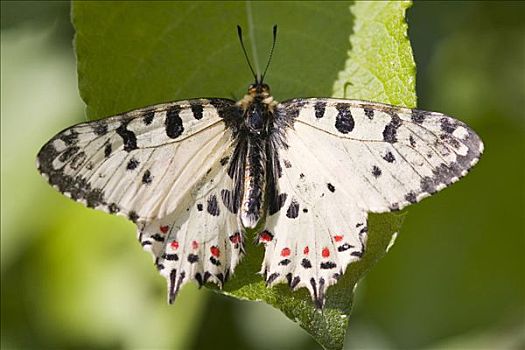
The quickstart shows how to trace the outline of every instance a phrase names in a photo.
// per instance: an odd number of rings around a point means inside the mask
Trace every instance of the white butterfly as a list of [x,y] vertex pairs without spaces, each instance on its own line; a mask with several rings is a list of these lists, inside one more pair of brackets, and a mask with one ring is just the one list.
[[480,138],[464,123],[443,114],[363,101],[326,98],[295,99],[279,103],[273,100],[268,86],[254,74],[255,80],[242,100],[214,99],[193,99],[151,106],[101,120],[76,125],[61,132],[44,145],[38,155],[38,169],[50,184],[66,195],[93,208],[124,215],[137,224],[140,243],[155,256],[155,265],[169,281],[169,301],[173,302],[181,286],[192,279],[201,285],[207,282],[223,285],[243,256],[246,230],[256,230],[258,239],[266,248],[262,270],[268,286],[285,281],[294,289],[306,286],[318,308],[323,306],[327,287],[335,283],[350,263],[359,260],[365,251],[367,236],[367,212],[381,213],[399,210],[444,188],[464,176],[478,160],[484,148]]

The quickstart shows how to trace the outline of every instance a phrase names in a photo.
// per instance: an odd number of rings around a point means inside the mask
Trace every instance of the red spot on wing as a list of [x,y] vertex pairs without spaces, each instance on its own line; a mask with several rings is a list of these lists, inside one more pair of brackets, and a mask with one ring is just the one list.
[[344,237],[340,235],[336,235],[335,237],[334,235],[334,239],[336,242],[340,242],[343,238]]
[[196,241],[192,241],[192,248],[194,249],[198,249],[199,245],[200,244]]
[[179,245],[180,244],[176,241],[172,241],[170,245],[173,249],[178,249]]
[[229,237],[230,240],[232,244],[238,244],[240,241],[240,235],[238,232],[234,234]]
[[267,231],[263,231],[260,235],[259,237],[259,241],[264,243],[269,242],[273,240],[273,235]]
[[169,229],[169,226],[160,226],[160,231],[163,233],[167,233]]
[[291,252],[289,248],[283,248],[281,252],[281,256],[284,257],[285,257],[289,256]]
[[304,255],[308,255],[309,253],[309,248],[310,247],[306,246],[303,251]]
[[322,257],[326,258],[330,256],[330,252],[328,248],[326,247],[322,249]]
[[210,249],[211,254],[215,257],[218,258],[220,255],[220,249],[218,247],[214,246],[213,245]]

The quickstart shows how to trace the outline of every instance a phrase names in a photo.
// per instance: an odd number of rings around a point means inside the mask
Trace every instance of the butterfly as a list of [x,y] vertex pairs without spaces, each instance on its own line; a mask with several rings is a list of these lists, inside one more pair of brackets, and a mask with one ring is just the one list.
[[274,100],[264,79],[275,47],[277,28],[274,25],[272,49],[263,75],[255,74],[244,47],[241,28],[237,27],[239,40],[255,81],[248,89],[248,93],[239,101],[220,98],[200,98],[153,105],[100,120],[78,124],[59,133],[43,146],[37,157],[38,169],[51,185],[67,196],[90,207],[126,217],[137,225],[139,240],[144,249],[152,253],[158,270],[168,281],[168,300],[173,303],[181,287],[188,282],[225,284],[245,254],[246,232],[255,232],[256,241],[266,246],[261,272],[268,287],[287,281],[292,289],[307,288],[316,307],[323,308],[327,288],[337,282],[349,264],[360,259],[366,250],[368,213],[382,213],[400,210],[439,191],[463,177],[478,160],[483,150],[483,143],[475,132],[465,124],[445,114],[365,101],[330,98],[298,98],[280,102]]

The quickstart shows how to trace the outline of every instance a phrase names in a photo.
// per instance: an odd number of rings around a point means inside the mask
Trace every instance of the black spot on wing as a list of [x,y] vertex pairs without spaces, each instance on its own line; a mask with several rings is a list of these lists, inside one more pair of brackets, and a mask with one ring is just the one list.
[[178,255],[176,254],[170,254],[164,253],[162,256],[163,259],[170,261],[178,261],[179,259]]
[[153,178],[149,169],[145,171],[142,178],[142,183],[146,185],[152,184],[151,183]]
[[433,168],[434,180],[438,183],[442,183],[447,185],[451,183],[453,178],[459,175],[454,169],[455,168],[451,167],[444,163],[441,163],[441,164],[434,169]]
[[441,125],[441,130],[448,134],[451,134],[456,130],[457,126],[457,125],[449,120],[449,118],[444,117],[440,119]]
[[108,207],[109,213],[114,214],[120,211],[120,209],[116,203],[112,203],[108,205]]
[[395,160],[395,158],[393,154],[390,151],[386,153],[383,157],[383,159],[389,163],[393,163]]
[[142,118],[143,122],[146,126],[151,124],[154,118],[155,114],[155,112],[151,110],[149,111],[145,111],[142,116]]
[[219,216],[220,212],[218,205],[217,199],[215,195],[212,195],[208,198],[207,203],[207,211],[210,215],[215,216]]
[[349,249],[355,247],[347,243],[345,243],[337,248],[338,252],[343,252]]
[[165,237],[157,233],[153,235],[152,234],[151,238],[156,241],[159,242],[163,242],[165,241]]
[[285,259],[281,260],[278,264],[278,265],[285,266],[286,266],[291,263],[291,260],[287,259]]
[[422,192],[423,191],[432,194],[436,192],[435,184],[434,180],[430,177],[427,176],[422,178],[420,184]]
[[139,161],[134,158],[131,158],[126,166],[127,170],[133,170],[137,168],[140,163]]
[[416,194],[414,192],[410,192],[406,194],[405,197],[406,200],[411,203],[416,203],[417,201]]
[[106,122],[102,120],[103,121],[100,121],[94,122],[93,128],[93,132],[98,136],[100,136],[105,135],[108,131],[108,127]]
[[221,265],[220,261],[213,256],[212,255],[209,259],[209,260],[212,264],[216,266],[220,266]]
[[191,264],[198,262],[199,258],[198,255],[193,254],[189,254],[187,258],[188,262],[193,263]]
[[327,187],[329,190],[329,191],[333,193],[334,191],[335,193],[335,188],[331,183],[327,183]]
[[199,102],[191,102],[191,110],[195,119],[199,120],[203,118],[203,111],[204,109],[201,103]]
[[169,302],[171,305],[174,301],[176,297],[175,285],[176,283],[177,270],[175,269],[174,269],[170,271],[169,280],[169,289],[168,287],[169,293]]
[[290,205],[288,208],[286,215],[289,218],[293,219],[297,218],[297,217],[299,213],[299,203],[293,199],[292,200]]
[[354,256],[361,258],[363,256],[364,252],[365,251],[354,251],[349,255]]
[[393,143],[397,142],[397,130],[401,125],[401,120],[398,115],[395,113],[391,115],[391,121],[385,127],[383,131],[383,137],[384,141],[391,143]]
[[415,147],[416,146],[416,142],[412,134],[411,136],[410,134],[409,138],[409,142],[412,147]]
[[204,284],[207,283],[207,282],[212,275],[211,274],[209,271],[205,271],[204,275],[203,276],[203,282]]
[[86,193],[86,194],[84,198],[86,201],[86,205],[91,208],[94,208],[102,204],[105,204],[104,199],[104,192],[100,189],[96,188]]
[[368,119],[373,120],[374,116],[374,110],[370,108],[366,108],[366,106],[363,110],[365,115]]
[[166,113],[165,126],[167,136],[174,139],[180,136],[184,130],[182,119],[181,120],[180,115],[181,107],[178,105],[173,105],[168,109]]
[[289,285],[290,285],[290,288],[295,289],[295,287],[299,284],[300,280],[301,280],[299,276],[295,276],[291,281]]
[[345,103],[337,103],[336,107],[338,114],[336,118],[335,126],[338,131],[344,134],[351,132],[354,128],[354,120],[351,114],[349,105]]
[[429,112],[424,111],[415,109],[413,109],[411,115],[411,120],[416,123],[418,124],[422,124],[429,113]]
[[328,261],[327,262],[323,262],[320,264],[320,268],[323,269],[332,269],[337,267],[337,266],[334,262]]
[[137,146],[137,142],[135,133],[127,129],[127,122],[123,122],[116,130],[117,134],[122,138],[124,146],[124,151],[129,152],[138,148]]
[[203,205],[200,203],[199,203],[195,206],[197,206],[197,210],[200,211],[204,210],[203,209]]
[[112,146],[108,139],[105,145],[104,150],[104,154],[105,158],[107,158],[111,155],[112,151]]
[[204,284],[203,279],[201,273],[197,272],[194,277],[198,284],[198,285],[200,289]]
[[266,281],[266,284],[269,285],[278,278],[280,274],[278,273],[274,273],[270,274]]
[[312,267],[311,262],[309,259],[305,258],[303,258],[301,262],[301,266],[306,269],[308,269]]
[[129,220],[130,220],[135,223],[138,219],[139,218],[138,214],[134,211],[130,211],[128,214],[128,216]]
[[78,142],[78,133],[73,129],[69,129],[67,130],[59,136],[59,140],[60,139],[68,146],[70,146]]
[[322,101],[317,101],[314,106],[315,116],[318,120],[324,116],[326,106],[326,102]]
[[378,178],[382,173],[381,169],[378,167],[374,165],[372,169],[372,175],[376,178]]

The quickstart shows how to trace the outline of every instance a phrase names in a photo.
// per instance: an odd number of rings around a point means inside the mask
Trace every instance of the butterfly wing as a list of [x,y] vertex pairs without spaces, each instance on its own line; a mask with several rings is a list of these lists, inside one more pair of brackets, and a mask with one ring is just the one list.
[[224,99],[198,99],[157,105],[96,121],[79,124],[61,132],[42,147],[37,158],[38,169],[50,184],[66,195],[93,208],[128,216],[133,221],[149,221],[162,218],[176,210],[187,196],[189,192],[222,157],[233,141],[225,120],[238,113],[233,101]]
[[331,177],[335,177],[344,189],[363,210],[380,213],[399,209],[418,201],[442,189],[466,175],[468,171],[478,160],[483,150],[483,144],[475,132],[462,122],[440,113],[422,111],[369,102],[333,99],[307,99],[300,101],[294,100],[283,104],[282,111],[293,115],[298,112],[291,137],[297,137],[309,145],[308,150]]
[[259,239],[267,244],[263,268],[270,284],[286,280],[294,287],[306,286],[319,306],[323,304],[326,287],[334,283],[350,262],[359,259],[364,252],[367,231],[366,220],[368,212],[382,213],[401,209],[442,189],[464,176],[478,160],[483,148],[480,138],[466,125],[452,118],[439,113],[421,111],[370,102],[335,99],[297,99],[282,103],[276,107],[277,124],[289,124],[284,139],[287,144],[279,149],[281,177],[276,170],[276,187],[279,195],[286,194],[282,208],[275,212],[270,211],[266,224],[269,240]]
[[237,219],[237,215],[226,206],[222,195],[223,191],[233,188],[233,181],[227,172],[228,164],[226,156],[229,160],[233,149],[229,147],[223,160],[215,165],[202,180],[198,182],[190,192],[186,194],[176,211],[163,218],[138,225],[139,240],[146,251],[151,252],[155,260],[155,264],[163,276],[168,279],[169,303],[173,302],[182,285],[191,280],[196,281],[200,286],[207,282],[213,282],[221,287],[233,272],[236,266],[244,254],[244,232]]

